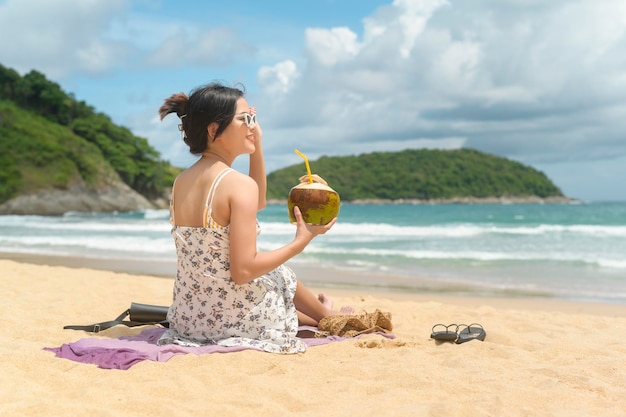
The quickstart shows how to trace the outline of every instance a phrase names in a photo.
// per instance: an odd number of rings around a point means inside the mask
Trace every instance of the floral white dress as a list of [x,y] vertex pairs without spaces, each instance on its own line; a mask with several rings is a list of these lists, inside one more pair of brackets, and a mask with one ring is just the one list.
[[173,291],[173,301],[167,316],[170,327],[159,340],[158,345],[175,343],[186,345],[218,344],[224,346],[243,346],[275,353],[296,353],[306,351],[305,343],[295,336],[298,330],[298,318],[293,300],[296,288],[296,278],[294,272],[284,265],[243,285],[237,285],[231,279],[230,264],[229,225],[223,227],[216,224],[211,218],[212,198],[222,178],[233,170],[229,168],[221,172],[212,185],[207,197],[204,227],[175,226],[173,208],[172,212],[172,235],[174,239],[178,258],[177,274]]

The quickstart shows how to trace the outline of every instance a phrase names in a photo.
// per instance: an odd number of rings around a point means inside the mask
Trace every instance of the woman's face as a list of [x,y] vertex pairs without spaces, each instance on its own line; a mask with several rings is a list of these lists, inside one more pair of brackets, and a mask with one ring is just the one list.
[[237,155],[244,154],[252,154],[255,150],[255,134],[254,130],[256,126],[255,118],[256,116],[244,98],[240,98],[237,102],[236,110],[234,118],[228,126],[218,138],[227,149]]

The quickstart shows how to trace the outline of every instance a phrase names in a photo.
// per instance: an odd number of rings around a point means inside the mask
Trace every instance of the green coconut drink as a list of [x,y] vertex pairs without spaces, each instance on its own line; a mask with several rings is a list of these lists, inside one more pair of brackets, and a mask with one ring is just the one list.
[[293,211],[295,206],[298,206],[306,223],[318,225],[326,225],[334,218],[338,216],[340,209],[340,198],[338,193],[330,187],[324,179],[317,175],[311,173],[307,158],[297,150],[295,152],[303,158],[305,162],[308,174],[300,177],[300,183],[292,188],[289,193],[288,200],[288,210],[289,218],[291,223],[297,223]]

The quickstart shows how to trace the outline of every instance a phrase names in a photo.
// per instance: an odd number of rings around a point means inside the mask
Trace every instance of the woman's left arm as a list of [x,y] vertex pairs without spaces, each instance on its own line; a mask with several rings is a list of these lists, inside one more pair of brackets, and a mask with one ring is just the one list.
[[255,152],[250,155],[249,172],[249,176],[257,183],[259,191],[258,206],[258,211],[266,207],[266,201],[267,179],[264,158],[262,144],[262,130],[260,126],[257,122],[254,128],[255,148]]

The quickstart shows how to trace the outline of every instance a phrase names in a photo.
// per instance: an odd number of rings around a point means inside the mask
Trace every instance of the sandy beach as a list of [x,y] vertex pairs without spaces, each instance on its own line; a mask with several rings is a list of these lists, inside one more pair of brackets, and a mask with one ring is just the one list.
[[[268,416],[296,415],[309,416],[626,416],[626,374],[622,371],[626,356],[626,305],[572,302],[552,299],[455,297],[435,294],[411,294],[323,289],[339,305],[352,305],[359,311],[381,310],[391,312],[395,339],[374,335],[309,348],[306,353],[286,356],[248,350],[235,353],[175,356],[166,362],[144,361],[127,370],[109,370],[56,357],[43,347],[56,347],[94,334],[62,329],[65,324],[90,324],[114,318],[133,302],[168,305],[173,281],[167,278],[95,269],[0,259],[2,321],[0,415],[31,416],[156,416],[180,414],[205,415]],[[435,323],[476,323],[483,324],[488,338],[462,344],[438,343],[428,337]],[[105,338],[137,334],[141,329],[116,326],[95,336]]]

